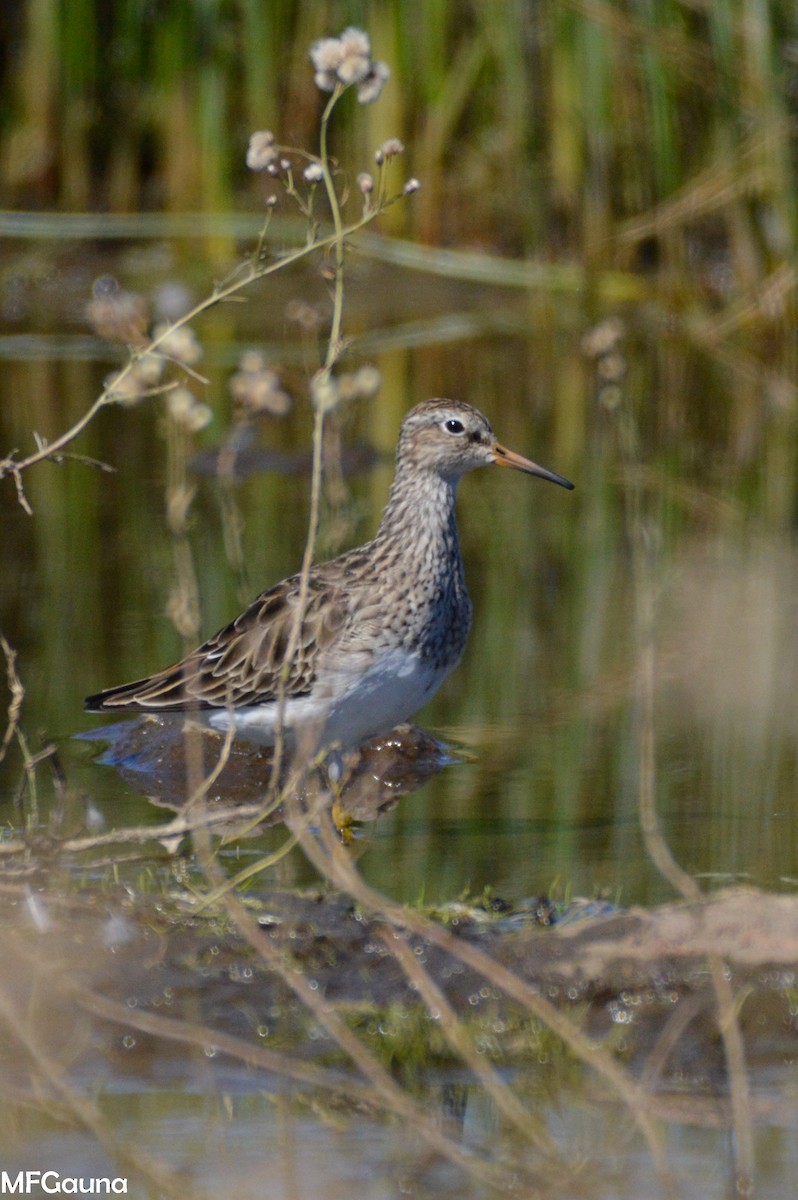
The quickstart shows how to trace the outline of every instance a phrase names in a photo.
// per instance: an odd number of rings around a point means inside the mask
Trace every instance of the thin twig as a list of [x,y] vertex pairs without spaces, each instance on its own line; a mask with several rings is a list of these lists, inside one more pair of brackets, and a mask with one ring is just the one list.
[[[253,283],[275,272],[300,261],[316,251],[322,251],[335,245],[341,234],[334,232],[286,254],[267,264],[254,265],[250,262],[235,280],[217,288],[190,311],[163,330],[144,347],[131,356],[130,360],[119,372],[110,386],[106,388],[77,421],[54,440],[38,448],[36,452],[20,460],[8,456],[0,462],[0,479],[10,474],[14,477],[20,502],[28,514],[33,513],[23,491],[21,479],[22,472],[43,461],[54,457],[81,434],[103,408],[121,401],[114,389],[129,375],[138,360],[148,354],[156,352],[166,339],[198,317]],[[342,231],[343,237],[349,237],[372,222],[380,214],[376,210],[363,214]]]
[[177,1172],[154,1159],[139,1146],[135,1149],[117,1136],[90,1097],[82,1093],[70,1082],[64,1069],[45,1052],[39,1037],[35,1036],[13,1004],[7,993],[0,988],[0,1016],[7,1031],[5,1041],[13,1039],[23,1046],[35,1068],[62,1100],[70,1113],[86,1128],[109,1153],[127,1168],[134,1171],[162,1194],[174,1197],[178,1200],[185,1195],[185,1181]]
[[477,1053],[472,1037],[457,1016],[443,991],[424,968],[404,939],[404,935],[393,929],[384,929],[381,935],[383,941],[429,1010],[436,1014],[441,1029],[451,1048],[466,1065],[500,1112],[521,1134],[553,1162],[559,1159],[555,1144],[542,1124],[519,1100],[484,1056]]
[[[351,1060],[372,1086],[380,1101],[392,1114],[403,1121],[437,1153],[471,1173],[487,1185],[503,1188],[510,1186],[513,1173],[502,1165],[484,1162],[446,1136],[360,1041],[306,975],[304,968],[276,946],[233,892],[225,892],[222,897],[224,908],[239,933],[266,964],[275,972],[315,1018],[334,1042]],[[210,883],[218,890],[226,880],[210,847],[206,831],[198,831],[194,841],[199,861]]]
[[483,976],[490,984],[501,989],[562,1040],[576,1057],[604,1078],[627,1106],[649,1149],[665,1195],[674,1196],[675,1188],[660,1131],[649,1113],[646,1093],[600,1044],[585,1033],[528,983],[480,949],[415,911],[406,908],[382,895],[363,880],[334,830],[328,814],[323,813],[318,837],[305,837],[302,841],[303,849],[313,863],[330,881],[391,926],[407,930],[430,942]]
[[[283,668],[277,692],[276,733],[270,787],[275,788],[280,773],[284,750],[284,720],[287,682],[297,651],[307,605],[310,571],[314,560],[319,521],[322,477],[324,423],[326,410],[319,387],[311,386],[314,411],[310,505],[308,528],[299,579],[299,590],[295,614],[290,628]],[[338,355],[343,314],[344,256],[345,233],[342,221],[339,198],[336,192],[330,166],[327,141],[329,124],[334,108],[344,89],[337,83],[321,117],[320,142],[320,162],[333,218],[334,234],[328,243],[335,246],[335,282],[333,312],[324,365],[313,381],[317,384],[323,379],[328,379]]]
[[[251,805],[239,806],[233,811],[207,812],[189,819],[181,815],[162,825],[147,825],[115,830],[93,835],[67,838],[62,841],[48,843],[43,837],[36,844],[40,852],[47,848],[51,857],[60,854],[78,854],[110,846],[147,844],[152,842],[171,843],[177,841],[203,827],[214,828],[227,825],[233,820],[247,819],[259,815],[262,810],[261,805]],[[0,841],[0,858],[11,858],[31,852],[31,843],[25,840]]]
[[204,1051],[211,1046],[218,1052],[247,1065],[285,1077],[305,1086],[346,1094],[359,1103],[376,1105],[378,1101],[375,1091],[340,1071],[304,1062],[295,1054],[285,1053],[261,1046],[254,1046],[244,1039],[196,1022],[134,1008],[81,987],[66,983],[70,995],[80,1007],[96,1016],[119,1025],[171,1041],[198,1047]]
[[4,635],[0,632],[0,644],[6,660],[6,673],[10,695],[10,699],[7,711],[7,726],[0,747],[0,762],[2,762],[15,735],[19,726],[20,715],[25,693],[24,689],[16,669],[16,651],[7,640]]

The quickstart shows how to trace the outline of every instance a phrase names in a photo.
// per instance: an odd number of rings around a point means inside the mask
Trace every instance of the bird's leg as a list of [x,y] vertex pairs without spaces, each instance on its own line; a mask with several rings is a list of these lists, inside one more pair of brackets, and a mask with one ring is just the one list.
[[333,748],[328,754],[325,765],[328,782],[333,801],[331,807],[331,816],[336,829],[342,841],[348,845],[352,839],[353,820],[351,815],[347,810],[343,801],[344,783],[344,762],[339,750]]

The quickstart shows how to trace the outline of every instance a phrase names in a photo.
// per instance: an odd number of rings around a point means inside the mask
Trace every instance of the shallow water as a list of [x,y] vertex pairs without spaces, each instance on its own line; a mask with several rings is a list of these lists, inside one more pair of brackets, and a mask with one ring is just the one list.
[[[345,412],[341,434],[346,445],[367,445],[385,460],[346,479],[325,505],[319,548],[328,555],[367,538],[375,528],[390,479],[390,455],[403,411],[427,395],[455,395],[484,410],[504,443],[576,481],[574,494],[507,472],[484,472],[462,483],[459,519],[476,619],[463,664],[417,719],[458,758],[357,833],[354,850],[364,880],[397,900],[438,904],[488,889],[511,904],[536,895],[603,897],[621,905],[661,903],[674,895],[646,854],[639,819],[642,732],[648,729],[640,668],[654,639],[654,783],[661,825],[676,860],[709,887],[740,881],[789,892],[798,878],[796,819],[796,651],[795,431],[790,408],[765,398],[752,372],[692,340],[666,334],[654,305],[623,311],[627,328],[610,390],[598,378],[606,366],[581,353],[581,337],[607,314],[588,302],[438,281],[356,260],[349,284],[350,332],[365,331],[384,384],[379,397]],[[34,516],[24,513],[6,481],[0,547],[0,628],[13,646],[26,692],[23,718],[32,753],[54,741],[68,791],[56,788],[47,762],[40,768],[36,808],[16,805],[22,767],[14,751],[0,767],[4,822],[47,827],[56,813],[61,834],[156,823],[165,816],[74,735],[102,723],[82,712],[82,696],[158,668],[181,653],[181,641],[166,611],[176,572],[175,545],[164,516],[167,466],[162,401],[103,413],[73,447],[114,467],[113,476],[78,462],[40,465],[24,481]],[[396,1161],[413,1168],[394,1127],[303,1112],[237,1070],[190,1084],[177,1057],[154,1058],[141,1076],[121,1054],[103,1080],[104,1108],[112,1125],[220,1196],[235,1171],[240,1196],[273,1168],[274,1196],[311,1195],[323,1173],[327,1195],[395,1196]],[[124,286],[149,291],[175,280],[197,290],[208,276],[191,244],[174,241],[111,251],[83,246],[5,248],[2,264],[0,447],[28,449],[32,430],[51,438],[85,410],[120,356],[87,333],[83,313],[91,281],[110,270]],[[230,487],[199,473],[187,543],[197,580],[203,637],[230,618],[254,594],[299,566],[306,531],[308,480],[305,475],[256,472]],[[290,454],[308,449],[309,416],[302,394],[302,344],[284,309],[298,295],[324,306],[324,283],[307,271],[211,315],[198,327],[214,420],[191,451],[219,444],[230,426],[226,379],[242,348],[263,343],[282,351],[298,403],[289,418],[262,421],[257,445]],[[615,1107],[577,1092],[546,1114],[561,1141],[602,1166],[574,1195],[645,1195],[651,1167]],[[688,1196],[728,1195],[728,1130],[675,1122],[668,1146]],[[793,1170],[794,1108],[758,1131],[761,1195],[780,1195]],[[17,1114],[22,1142],[66,1165],[94,1161],[96,1141]],[[496,1113],[471,1084],[463,1137],[488,1141]],[[464,1194],[460,1172],[437,1164],[415,1185],[418,1195]],[[280,885],[311,885],[319,877],[298,849],[274,868]],[[278,826],[226,853],[232,870],[285,839]],[[117,865],[114,881],[134,888],[149,868],[140,859]],[[427,1096],[461,1077],[421,1071]],[[244,563],[230,551],[240,521]]]

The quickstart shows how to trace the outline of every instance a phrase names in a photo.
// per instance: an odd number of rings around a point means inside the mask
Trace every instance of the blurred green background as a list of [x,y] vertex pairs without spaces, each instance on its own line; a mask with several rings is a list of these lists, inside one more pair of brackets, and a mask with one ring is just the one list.
[[349,2],[310,0],[27,0],[2,11],[0,198],[5,206],[117,212],[229,210],[248,193],[242,156],[251,130],[272,127],[286,143],[313,143],[322,98],[307,86],[308,48],[313,39],[354,23],[368,28],[376,56],[390,63],[394,82],[379,103],[357,114],[352,103],[335,136],[344,159],[367,155],[387,136],[400,136],[412,149],[413,172],[425,183],[416,205],[396,219],[413,237],[450,244],[475,244],[554,257],[573,254],[591,265],[665,266],[682,275],[690,250],[683,235],[700,230],[718,248],[728,246],[741,284],[749,287],[795,250],[795,207],[792,138],[798,100],[798,12],[789,0],[452,0]]

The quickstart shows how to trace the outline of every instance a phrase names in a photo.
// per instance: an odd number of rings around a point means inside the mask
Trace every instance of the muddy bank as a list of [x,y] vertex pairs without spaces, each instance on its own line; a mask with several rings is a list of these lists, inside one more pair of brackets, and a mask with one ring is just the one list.
[[[592,1034],[610,1037],[622,1029],[624,1058],[643,1062],[678,1010],[681,1031],[672,1048],[671,1067],[690,1058],[692,1075],[714,1078],[722,1068],[708,955],[722,956],[741,1001],[739,1015],[751,1058],[783,1060],[798,1054],[795,999],[798,956],[798,898],[737,889],[708,899],[704,904],[592,914],[592,905],[574,905],[545,929],[537,923],[553,916],[542,900],[496,914],[458,904],[437,915],[455,936],[452,953],[359,911],[347,897],[330,893],[273,892],[247,896],[246,909],[283,964],[312,983],[313,991],[355,1026],[366,1028],[381,1014],[391,1013],[393,1026],[413,1029],[412,1039],[423,1038],[425,1020],[434,1035],[435,1023],[391,945],[398,940],[410,946],[415,960],[468,1025],[490,1029],[494,1053],[507,1062],[526,1057],[535,1038],[521,1036],[530,1020],[491,980],[459,959],[457,945],[474,945],[561,1007]],[[82,1018],[68,995],[75,987],[124,1005],[133,1013],[154,1012],[304,1056],[335,1055],[335,1049],[296,994],[221,915],[198,911],[188,895],[148,898],[94,893],[58,901],[43,891],[5,902],[3,947],[6,1017],[48,1033],[53,1008],[73,1015],[96,1052],[112,1051],[124,1042],[125,1030]],[[391,1051],[402,1054],[399,1032]]]

